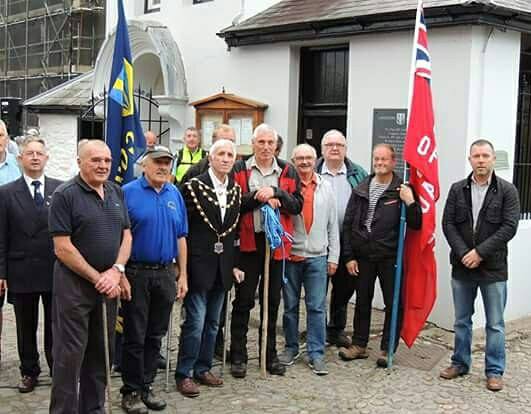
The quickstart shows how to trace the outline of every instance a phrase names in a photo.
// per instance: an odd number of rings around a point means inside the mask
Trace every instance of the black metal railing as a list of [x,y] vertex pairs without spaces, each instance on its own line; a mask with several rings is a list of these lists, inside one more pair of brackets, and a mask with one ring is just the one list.
[[519,192],[521,207],[521,219],[531,219],[531,72],[523,72],[520,77],[519,96],[517,120],[517,127],[515,147],[515,159],[514,166],[513,181]]

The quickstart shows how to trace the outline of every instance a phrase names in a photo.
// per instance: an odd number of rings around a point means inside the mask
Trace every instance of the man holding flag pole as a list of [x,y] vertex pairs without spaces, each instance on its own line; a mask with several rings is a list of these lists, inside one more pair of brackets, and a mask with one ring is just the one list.
[[[422,211],[422,226],[419,230],[409,229],[404,241],[405,226],[402,219],[396,265],[394,301],[390,335],[393,340],[397,334],[398,317],[397,300],[402,292],[403,310],[401,336],[407,346],[411,347],[425,323],[435,303],[436,292],[435,229],[435,204],[439,197],[438,162],[434,130],[434,116],[431,91],[431,59],[428,47],[427,29],[425,24],[422,0],[419,0],[417,8],[408,102],[408,125],[404,148],[404,160],[409,168],[409,184],[418,196]],[[394,350],[389,347],[388,367],[392,366]],[[404,262],[404,287],[400,290],[402,270],[402,258]]]

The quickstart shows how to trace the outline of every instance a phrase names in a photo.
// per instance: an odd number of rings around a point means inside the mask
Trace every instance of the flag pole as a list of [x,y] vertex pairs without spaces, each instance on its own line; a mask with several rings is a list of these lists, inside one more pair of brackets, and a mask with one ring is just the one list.
[[[398,314],[400,298],[402,275],[403,259],[406,225],[406,207],[404,202],[401,202],[400,220],[399,235],[397,251],[394,280],[394,286],[390,328],[388,350],[388,357],[387,368],[391,369],[393,365],[393,361],[395,349],[395,343],[397,335]],[[408,91],[407,122],[409,128],[409,123],[415,76],[417,45],[419,30],[420,15],[422,7],[422,0],[418,0],[415,23],[413,43],[410,71],[410,75]],[[404,172],[403,181],[406,182],[408,178],[407,164],[404,160]]]

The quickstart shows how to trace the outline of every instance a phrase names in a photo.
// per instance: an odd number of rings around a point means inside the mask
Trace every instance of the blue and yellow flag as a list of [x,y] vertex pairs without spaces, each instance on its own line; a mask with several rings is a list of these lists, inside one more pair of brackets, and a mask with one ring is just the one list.
[[140,122],[139,115],[135,108],[133,95],[134,85],[134,72],[132,62],[127,25],[123,8],[122,0],[118,0],[118,20],[111,74],[107,106],[107,143],[111,150],[113,160],[112,165],[110,179],[122,185],[134,179],[133,171],[135,162],[145,149],[145,141]]

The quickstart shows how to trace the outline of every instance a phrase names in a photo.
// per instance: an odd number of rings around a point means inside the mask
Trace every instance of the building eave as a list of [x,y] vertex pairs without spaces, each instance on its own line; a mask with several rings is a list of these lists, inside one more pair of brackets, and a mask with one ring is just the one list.
[[[354,17],[335,20],[322,20],[242,30],[231,28],[221,31],[217,35],[225,40],[226,44],[231,47],[294,41],[309,41],[319,39],[337,38],[372,33],[392,32],[413,29],[415,22],[415,10],[407,10],[398,12]],[[425,14],[426,23],[430,28],[437,27],[446,27],[458,25],[486,25],[502,29],[531,33],[531,15],[497,7],[478,5],[468,6],[456,5],[454,6],[426,9]]]

